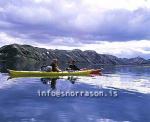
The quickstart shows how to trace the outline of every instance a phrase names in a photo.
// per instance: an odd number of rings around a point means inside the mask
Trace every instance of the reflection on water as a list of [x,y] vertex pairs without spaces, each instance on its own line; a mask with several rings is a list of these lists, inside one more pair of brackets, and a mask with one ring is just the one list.
[[[56,88],[56,84],[58,79],[61,79],[59,77],[57,78],[42,78],[40,79],[43,84],[50,85],[50,88],[53,90],[57,89]],[[70,81],[73,85],[77,79],[76,77],[72,76],[68,76],[66,80]]]
[[[48,78],[16,78],[8,80],[8,74],[0,74],[0,121],[5,122],[85,122],[83,121],[92,122],[120,122],[124,121],[139,122],[149,122],[150,120],[149,112],[150,108],[150,79],[149,75],[150,69],[147,67],[112,67],[114,68],[108,67],[103,70],[103,75],[95,77],[70,77]],[[39,97],[37,93],[38,90],[69,91],[95,91],[102,90],[106,92],[112,90],[118,91],[118,97],[61,97],[63,98],[50,96],[44,97]]]
[[41,82],[44,84],[50,84],[51,88],[52,89],[56,89],[56,82],[58,78],[41,78]]

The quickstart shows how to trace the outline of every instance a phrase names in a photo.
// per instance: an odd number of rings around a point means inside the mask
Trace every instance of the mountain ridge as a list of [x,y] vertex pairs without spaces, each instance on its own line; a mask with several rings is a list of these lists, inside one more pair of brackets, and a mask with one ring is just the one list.
[[77,60],[78,64],[81,64],[81,67],[85,67],[91,65],[114,65],[112,66],[119,65],[150,65],[150,59],[146,60],[146,59],[140,57],[130,58],[119,58],[115,56],[106,54],[100,54],[95,51],[91,50],[82,51],[78,49],[70,50],[64,50],[52,49],[48,49],[36,47],[30,46],[32,45],[26,45],[13,44],[9,45],[6,45],[0,48],[0,63],[4,65],[5,65],[6,68],[19,69],[24,69],[22,65],[25,64],[30,66],[38,64],[43,65],[43,64],[48,65],[49,65],[52,59],[56,58],[58,59],[61,66],[66,66],[68,61],[71,59]]

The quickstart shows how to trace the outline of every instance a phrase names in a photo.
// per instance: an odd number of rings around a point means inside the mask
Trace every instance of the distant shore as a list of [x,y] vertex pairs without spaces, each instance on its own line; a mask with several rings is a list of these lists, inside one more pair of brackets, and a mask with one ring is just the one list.
[[150,66],[150,59],[146,60],[146,59],[140,57],[130,58],[131,59],[125,58],[119,58],[115,56],[111,55],[103,54],[99,54],[96,52],[91,50],[83,51],[77,49],[73,50],[60,50],[56,49],[56,50],[40,48],[27,45],[12,44],[10,45],[6,45],[0,48],[0,64],[4,66],[9,69],[18,69],[23,70],[32,67],[33,65],[39,67],[43,65],[49,65],[52,59],[57,58],[59,61],[60,66],[63,67],[67,66],[67,62],[72,59],[74,59],[79,66],[82,67],[96,67],[97,65],[100,66],[135,66]]

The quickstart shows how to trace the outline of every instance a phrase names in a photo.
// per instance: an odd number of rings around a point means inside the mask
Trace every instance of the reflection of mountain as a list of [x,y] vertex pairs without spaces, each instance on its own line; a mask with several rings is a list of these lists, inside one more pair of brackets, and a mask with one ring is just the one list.
[[73,50],[72,51],[66,50],[53,50],[49,49],[49,50],[42,48],[35,47],[28,45],[23,45],[14,44],[10,45],[7,45],[0,48],[0,61],[1,65],[5,65],[6,68],[15,69],[21,69],[23,70],[28,69],[28,70],[32,69],[36,67],[36,69],[42,65],[45,64],[49,64],[52,59],[54,58],[58,58],[61,66],[62,67],[66,65],[67,65],[68,60],[73,59],[77,60],[81,67],[85,67],[90,66],[97,64],[104,65],[146,65],[150,64],[150,60],[146,60],[140,57],[133,58],[129,59],[125,58],[118,58],[114,56],[110,55],[103,54],[99,54],[94,51],[89,51]]

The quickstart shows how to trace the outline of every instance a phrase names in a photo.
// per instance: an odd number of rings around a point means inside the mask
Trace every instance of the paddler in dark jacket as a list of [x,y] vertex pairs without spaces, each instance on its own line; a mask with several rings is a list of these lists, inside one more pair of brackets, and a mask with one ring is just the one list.
[[73,60],[69,62],[69,68],[68,66],[67,70],[81,70],[74,64],[76,63],[75,60]]

